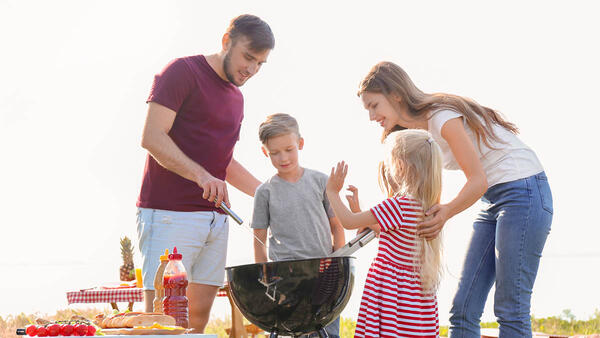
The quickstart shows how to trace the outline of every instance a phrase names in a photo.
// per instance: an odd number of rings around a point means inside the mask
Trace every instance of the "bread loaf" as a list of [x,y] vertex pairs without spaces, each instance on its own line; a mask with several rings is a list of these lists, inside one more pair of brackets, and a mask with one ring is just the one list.
[[160,314],[144,314],[140,315],[134,316],[127,318],[124,322],[124,327],[128,327],[132,328],[138,326],[150,326],[156,323],[165,326],[173,326],[177,323],[174,318],[168,315]]
[[102,328],[132,328],[136,326],[150,326],[155,323],[166,326],[175,326],[175,320],[173,317],[159,313],[128,312],[130,313],[121,313],[110,317],[96,316],[96,324]]
[[126,313],[118,314],[110,318],[106,326],[108,328],[123,328],[124,322],[128,317],[136,316],[142,314],[144,314],[140,312],[130,312]]

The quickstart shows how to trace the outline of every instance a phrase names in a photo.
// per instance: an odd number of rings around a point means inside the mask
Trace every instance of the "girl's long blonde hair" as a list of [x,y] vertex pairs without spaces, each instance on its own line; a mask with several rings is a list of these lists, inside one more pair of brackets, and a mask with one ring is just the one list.
[[[451,109],[462,114],[467,124],[475,134],[479,145],[482,141],[491,148],[490,140],[501,142],[493,130],[493,124],[501,126],[513,133],[518,134],[518,128],[512,123],[504,119],[499,113],[492,109],[481,105],[469,98],[443,93],[435,93],[431,94],[425,93],[418,88],[402,68],[391,62],[384,61],[375,65],[361,82],[359,87],[358,96],[361,96],[364,92],[383,93],[389,101],[399,97],[407,106],[409,115],[413,117],[422,117],[426,114],[432,113],[442,109]],[[390,131],[384,131],[383,139],[392,131],[406,129],[401,126],[396,126]]]
[[[391,133],[386,140],[389,151],[387,159],[380,164],[380,170],[379,181],[382,189],[389,198],[403,193],[421,202],[424,212],[440,201],[442,182],[441,174],[442,168],[442,157],[440,148],[427,131],[414,129],[406,129]],[[441,233],[435,239],[429,240],[417,237],[417,254],[414,260],[419,264],[421,283],[424,291],[435,292],[439,284],[442,273],[442,238]]]

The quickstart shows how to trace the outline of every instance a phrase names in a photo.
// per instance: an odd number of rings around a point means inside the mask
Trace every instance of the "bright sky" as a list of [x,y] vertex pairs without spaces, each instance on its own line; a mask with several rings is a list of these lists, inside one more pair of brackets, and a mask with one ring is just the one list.
[[[377,187],[376,168],[381,155],[379,148],[380,127],[370,121],[355,93],[360,80],[377,61],[388,60],[400,64],[425,92],[447,92],[471,97],[485,105],[496,108],[520,127],[523,140],[535,150],[546,169],[554,195],[555,215],[533,294],[532,312],[536,317],[555,315],[568,308],[580,319],[588,319],[600,305],[600,274],[599,223],[594,213],[599,185],[596,179],[599,111],[590,101],[598,96],[600,71],[598,4],[576,1],[557,5],[546,1],[472,2],[331,2],[229,1],[223,2],[177,1],[33,1],[5,0],[0,3],[0,30],[2,34],[0,97],[0,204],[2,229],[0,267],[1,315],[38,311],[48,313],[67,307],[65,292],[117,281],[120,259],[119,238],[126,235],[136,239],[135,204],[140,186],[145,157],[140,141],[149,90],[155,73],[175,57],[219,51],[222,33],[233,16],[249,12],[267,20],[275,34],[276,46],[259,74],[242,87],[245,99],[245,121],[234,156],[262,181],[275,173],[268,160],[261,153],[256,129],[267,114],[284,111],[298,118],[307,145],[300,154],[303,166],[327,172],[336,161],[345,160],[350,164],[349,183],[359,186],[362,206],[368,208],[384,198]],[[447,273],[439,292],[440,322],[447,325],[450,303],[456,284],[477,205],[447,222],[445,236]],[[356,253],[356,281],[352,297],[342,316],[356,318],[365,276],[376,249],[376,242]],[[252,262],[251,232],[231,222],[228,266]],[[451,200],[465,182],[461,172],[444,172],[443,201]],[[252,199],[231,188],[232,209],[247,221],[251,218]],[[223,318],[229,313],[227,300],[217,299],[212,315]],[[491,294],[483,319],[494,320]],[[142,258],[136,249],[136,264]]]

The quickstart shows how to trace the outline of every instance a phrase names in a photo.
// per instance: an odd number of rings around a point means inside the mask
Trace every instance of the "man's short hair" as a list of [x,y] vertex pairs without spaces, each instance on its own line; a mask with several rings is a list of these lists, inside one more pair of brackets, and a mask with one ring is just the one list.
[[259,137],[260,141],[264,144],[271,138],[292,133],[295,133],[299,138],[301,137],[298,124],[295,118],[287,114],[281,113],[271,115],[267,116],[266,120],[260,125],[259,130]]
[[268,24],[257,16],[248,14],[244,14],[232,19],[226,32],[234,44],[240,36],[244,36],[250,40],[250,49],[256,52],[260,52],[273,49],[275,44],[274,36]]

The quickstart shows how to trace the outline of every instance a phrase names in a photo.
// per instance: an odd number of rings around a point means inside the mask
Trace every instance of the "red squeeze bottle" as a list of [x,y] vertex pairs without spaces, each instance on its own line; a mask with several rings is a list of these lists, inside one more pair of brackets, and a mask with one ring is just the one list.
[[169,261],[164,271],[163,280],[164,291],[165,295],[163,299],[163,308],[164,314],[169,315],[175,318],[177,326],[188,328],[189,324],[188,303],[188,299],[186,296],[186,290],[188,283],[187,274],[184,266],[182,262],[182,255],[177,252],[177,248],[175,247],[172,254],[169,254]]

